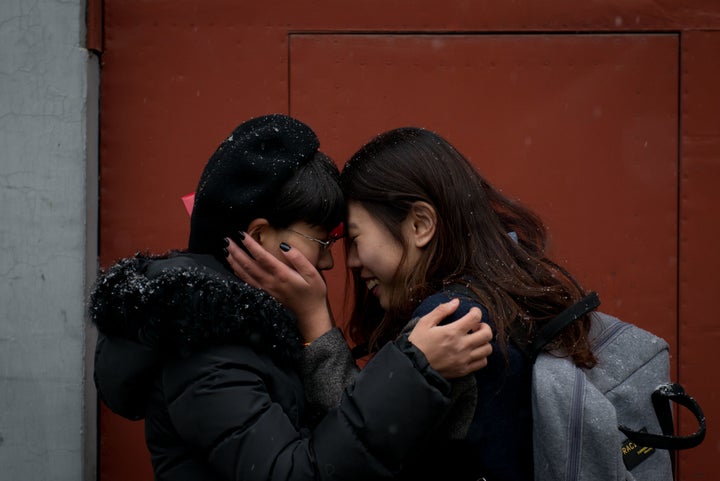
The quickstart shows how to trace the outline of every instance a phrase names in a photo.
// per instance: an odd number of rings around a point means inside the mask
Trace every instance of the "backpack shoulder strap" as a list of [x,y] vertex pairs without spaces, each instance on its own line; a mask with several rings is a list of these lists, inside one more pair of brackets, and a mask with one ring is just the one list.
[[[554,339],[562,329],[584,315],[597,308],[600,304],[599,295],[595,292],[590,292],[587,296],[566,309],[553,319],[540,330],[535,338],[531,342],[525,341],[520,335],[511,334],[511,338],[518,348],[533,362],[542,350],[544,346]],[[467,285],[457,282],[449,285],[445,287],[449,290],[473,299],[478,298],[475,294]]]
[[540,329],[535,338],[529,342],[522,342],[514,337],[513,340],[524,353],[534,362],[537,357],[544,347],[556,337],[561,330],[579,318],[597,308],[601,304],[597,292],[592,292],[576,303],[566,309]]

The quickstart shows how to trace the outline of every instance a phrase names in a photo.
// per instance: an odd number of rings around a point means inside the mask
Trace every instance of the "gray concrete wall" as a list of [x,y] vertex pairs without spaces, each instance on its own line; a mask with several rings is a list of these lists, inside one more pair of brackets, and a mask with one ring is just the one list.
[[25,481],[95,479],[95,401],[85,380],[86,344],[92,344],[91,334],[85,323],[84,297],[96,264],[96,199],[97,62],[85,49],[85,0],[0,0],[0,277],[0,480]]

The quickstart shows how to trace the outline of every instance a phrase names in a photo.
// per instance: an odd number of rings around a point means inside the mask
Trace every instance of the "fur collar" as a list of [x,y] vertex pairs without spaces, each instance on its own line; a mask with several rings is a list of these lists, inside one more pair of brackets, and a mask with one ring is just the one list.
[[100,275],[91,294],[89,310],[91,320],[102,334],[130,339],[163,351],[184,355],[213,344],[245,344],[268,354],[278,361],[294,361],[302,348],[302,341],[293,315],[266,292],[252,287],[233,276],[214,257],[174,252],[166,256],[139,255],[122,260]]

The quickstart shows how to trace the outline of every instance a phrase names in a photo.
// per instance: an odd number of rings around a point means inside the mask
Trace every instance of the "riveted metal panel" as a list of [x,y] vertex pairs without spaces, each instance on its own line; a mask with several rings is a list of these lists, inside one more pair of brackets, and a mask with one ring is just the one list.
[[[157,2],[105,2],[105,28],[101,100],[100,243],[100,262],[105,267],[117,259],[140,251],[163,252],[172,248],[184,248],[187,244],[189,220],[180,198],[194,190],[205,162],[236,124],[249,117],[266,113],[287,111],[287,36],[285,31],[233,22],[216,23],[215,19],[201,15],[207,5],[198,3],[194,7]],[[144,439],[143,423],[126,421],[102,406],[99,413],[99,476],[102,481],[153,480],[149,456]]]
[[[600,289],[605,309],[653,330],[672,342],[674,359],[680,359],[679,379],[700,399],[712,417],[716,401],[711,366],[715,321],[711,300],[719,278],[710,249],[716,224],[714,190],[717,127],[717,33],[691,31],[720,29],[720,3],[714,0],[576,2],[572,0],[498,2],[491,0],[347,1],[343,0],[244,2],[229,0],[108,0],[88,2],[88,48],[102,50],[101,153],[101,264],[140,250],[160,251],[185,245],[189,225],[179,197],[193,190],[205,160],[234,124],[248,117],[274,111],[287,112],[292,89],[292,112],[314,125],[325,148],[340,162],[371,135],[400,123],[421,123],[442,133],[479,164],[488,177],[542,213],[552,230],[553,251],[591,288]],[[100,480],[152,479],[141,423],[126,422],[101,408]],[[710,478],[720,442],[712,433],[703,446],[680,457],[681,479]],[[675,88],[674,105],[681,105],[683,132],[679,164],[669,154],[678,144],[678,122],[668,104],[667,91]],[[334,307],[340,307],[343,276],[337,269],[332,278]],[[677,319],[677,266],[680,270],[680,326],[676,329],[669,320]],[[677,58],[683,58],[682,97],[677,86]],[[379,33],[380,47],[370,45],[368,33]],[[646,274],[651,257],[656,260],[655,277]],[[678,54],[677,34],[685,39]],[[333,78],[322,78],[320,71],[332,72]],[[101,26],[95,13],[103,6]],[[328,41],[348,48],[333,50]],[[342,69],[361,80],[353,83]],[[362,42],[348,42],[354,32]],[[344,34],[319,37],[317,32]]]
[[[720,32],[695,32],[682,34],[681,124],[682,128],[680,198],[680,270],[679,379],[688,391],[701,403],[708,421],[708,435],[702,447],[681,453],[680,473],[682,479],[714,479],[717,475],[720,450],[720,434],[717,429],[717,420],[720,415],[720,375],[716,367],[720,342],[720,327],[716,304],[720,290],[720,253],[717,248],[720,231],[720,108]],[[689,434],[698,427],[692,416],[680,412],[680,429],[682,434]]]
[[[576,274],[585,288],[599,290],[605,311],[636,323],[664,337],[675,350],[677,317],[677,113],[678,39],[676,35],[541,35],[521,36],[296,35],[291,38],[290,113],[308,121],[322,133],[324,149],[342,164],[361,144],[380,131],[410,124],[435,130],[455,144],[489,180],[534,209],[547,222],[554,257]],[[338,293],[335,305],[343,304]]]

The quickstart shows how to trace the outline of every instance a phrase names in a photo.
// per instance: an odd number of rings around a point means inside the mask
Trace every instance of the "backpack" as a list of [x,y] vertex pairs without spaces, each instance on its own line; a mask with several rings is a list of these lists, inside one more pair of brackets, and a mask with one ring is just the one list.
[[[533,362],[532,389],[533,440],[535,481],[657,481],[672,480],[674,473],[674,450],[691,448],[701,444],[705,435],[705,418],[699,405],[681,386],[670,382],[668,345],[664,340],[638,327],[601,312],[593,312],[600,304],[597,293],[592,293],[548,323],[531,343],[513,341]],[[587,313],[592,317],[590,336],[593,351],[599,363],[591,369],[578,368],[570,358],[542,350],[563,328]],[[687,436],[674,436],[670,400],[688,408],[698,421],[699,427],[694,434]]]

